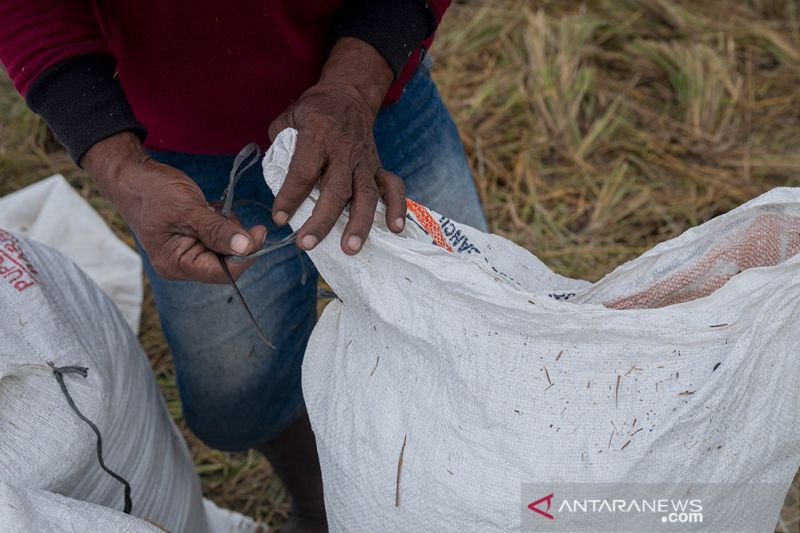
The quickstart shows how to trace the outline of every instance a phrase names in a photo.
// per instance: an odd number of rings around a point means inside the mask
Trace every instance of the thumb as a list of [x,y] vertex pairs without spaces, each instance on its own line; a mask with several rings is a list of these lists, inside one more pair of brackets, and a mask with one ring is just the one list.
[[226,218],[217,213],[206,208],[200,208],[192,212],[189,224],[193,236],[211,250],[224,255],[246,255],[254,246],[253,238],[237,221]]

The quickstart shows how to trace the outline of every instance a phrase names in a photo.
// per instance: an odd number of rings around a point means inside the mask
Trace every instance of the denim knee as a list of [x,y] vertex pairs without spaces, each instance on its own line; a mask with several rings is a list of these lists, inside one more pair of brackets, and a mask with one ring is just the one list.
[[[183,351],[182,342],[172,343],[185,421],[191,430],[204,442],[212,448],[229,451],[239,451],[260,446],[276,437],[304,411],[301,384],[301,366],[307,338],[315,322],[315,312],[301,316],[292,312],[283,334],[279,334],[274,328],[264,328],[276,348],[270,348],[255,335],[248,321],[239,322],[242,329],[226,334],[215,343],[194,342],[189,350]],[[170,327],[170,337],[175,331]]]
[[296,371],[287,377],[269,376],[241,376],[240,382],[229,382],[219,386],[209,386],[196,383],[179,383],[185,421],[193,433],[211,448],[226,451],[242,451],[262,446],[277,436],[302,414],[305,408],[301,392],[299,364]]

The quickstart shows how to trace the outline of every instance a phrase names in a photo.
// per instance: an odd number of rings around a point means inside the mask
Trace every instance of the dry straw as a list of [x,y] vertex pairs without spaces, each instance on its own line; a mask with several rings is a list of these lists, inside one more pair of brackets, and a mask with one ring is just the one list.
[[[447,14],[433,50],[435,79],[460,128],[492,229],[527,247],[562,274],[597,279],[616,265],[777,185],[800,186],[800,20],[795,0],[558,0],[473,0],[456,2]],[[132,243],[120,219],[83,173],[74,168],[42,123],[27,110],[4,79],[0,86],[0,194],[8,193],[51,173],[60,172],[98,209],[125,241]],[[255,453],[229,454],[208,449],[186,432],[208,496],[224,505],[279,525],[289,510],[284,490],[263,459]],[[174,417],[180,421],[180,409],[171,362],[156,317],[152,297],[147,295],[140,336]],[[778,531],[797,531],[800,526],[800,482],[796,481],[788,496]]]

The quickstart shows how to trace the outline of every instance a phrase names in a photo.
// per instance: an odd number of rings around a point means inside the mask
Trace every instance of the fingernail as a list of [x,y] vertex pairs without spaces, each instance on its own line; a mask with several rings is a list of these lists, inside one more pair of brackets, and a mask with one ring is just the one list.
[[231,240],[230,246],[233,252],[238,255],[242,255],[246,253],[250,243],[248,238],[240,234],[236,234]]
[[395,220],[395,227],[401,231],[404,227],[405,222],[405,218],[399,217]]
[[288,213],[287,213],[283,211],[277,211],[274,216],[274,220],[277,224],[281,225],[285,224],[288,220]]
[[314,248],[318,242],[318,240],[315,236],[311,235],[305,235],[301,240],[302,247],[306,250],[310,250]]
[[347,240],[347,245],[349,249],[353,251],[357,251],[361,249],[362,243],[362,238],[356,235],[351,235]]

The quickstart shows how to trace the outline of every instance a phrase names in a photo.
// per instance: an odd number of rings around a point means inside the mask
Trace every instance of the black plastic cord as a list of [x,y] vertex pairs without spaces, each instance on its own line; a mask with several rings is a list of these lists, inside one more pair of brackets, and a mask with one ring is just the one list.
[[98,428],[93,422],[83,415],[74,402],[65,384],[63,375],[70,373],[78,374],[85,378],[88,376],[88,368],[84,367],[76,366],[55,367],[53,363],[48,363],[51,367],[62,392],[71,408],[81,420],[87,424],[95,434],[97,443],[96,450],[98,461],[101,467],[105,472],[124,486],[124,506],[123,513],[130,514],[132,508],[131,487],[127,480],[114,472],[106,466],[103,459],[102,442],[102,437]]
[[[229,183],[221,197],[222,207],[219,215],[228,218],[234,205],[247,203],[262,206],[269,211],[268,206],[252,200],[240,200],[234,203],[235,188],[239,180],[247,170],[258,162],[262,154],[257,144],[251,143],[244,147],[236,157],[232,166],[229,178]],[[272,349],[276,349],[261,329],[256,319],[234,279],[227,265],[227,261],[236,262],[243,262],[248,261],[272,251],[293,243],[296,235],[293,231],[289,236],[276,243],[265,244],[259,251],[246,256],[225,256],[217,254],[221,266],[247,315],[252,323],[260,339]]]

